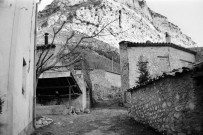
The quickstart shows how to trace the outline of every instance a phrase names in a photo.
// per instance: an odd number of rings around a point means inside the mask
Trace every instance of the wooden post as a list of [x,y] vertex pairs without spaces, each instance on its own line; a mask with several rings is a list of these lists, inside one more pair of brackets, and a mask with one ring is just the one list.
[[71,108],[71,85],[69,88],[69,109],[71,112],[73,110],[70,110]]

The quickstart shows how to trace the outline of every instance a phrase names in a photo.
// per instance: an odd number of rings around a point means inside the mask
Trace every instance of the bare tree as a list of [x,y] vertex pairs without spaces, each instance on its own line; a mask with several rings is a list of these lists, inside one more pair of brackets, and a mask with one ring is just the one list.
[[[80,53],[75,56],[73,55],[75,52],[75,51],[77,48],[84,40],[94,38],[98,36],[103,36],[105,35],[100,35],[102,31],[107,30],[108,32],[108,28],[107,27],[114,22],[118,20],[119,19],[115,19],[115,20],[109,22],[99,28],[96,28],[95,31],[93,31],[91,35],[87,35],[83,36],[78,39],[74,43],[74,45],[73,46],[71,41],[74,37],[75,39],[76,33],[72,30],[70,33],[67,37],[65,43],[58,48],[56,53],[56,50],[54,51],[53,47],[57,46],[55,44],[55,42],[56,38],[64,27],[66,23],[69,23],[67,21],[63,21],[61,25],[57,28],[58,27],[53,27],[53,36],[52,40],[50,44],[46,44],[42,46],[38,46],[40,49],[37,51],[38,55],[37,53],[36,71],[36,79],[38,79],[41,74],[46,71],[59,68],[58,64],[63,61],[66,61],[64,65],[63,63],[63,67],[67,67],[72,65],[77,62],[81,60],[82,56],[82,54]],[[102,18],[98,24],[99,26],[101,22],[102,20]]]
[[[82,36],[78,38],[74,38],[77,37],[77,33],[74,30],[70,31],[66,38],[65,43],[61,44],[63,45],[58,46],[54,43],[57,37],[60,37],[60,33],[66,25],[67,21],[63,21],[58,27],[53,27],[52,32],[53,30],[53,36],[50,44],[46,44],[42,46],[38,46],[36,62],[36,87],[37,85],[39,76],[43,73],[49,70],[58,70],[58,68],[65,67],[69,67],[81,61],[82,61],[82,69],[84,76],[85,81],[86,81],[90,96],[90,106],[93,106],[93,100],[91,96],[92,94],[92,86],[89,73],[89,66],[84,54],[82,52],[78,52],[77,49],[81,44],[85,42],[85,43],[92,42],[87,40],[90,39],[94,38],[98,36],[109,36],[107,35],[109,34],[103,35],[102,34],[102,33],[105,29],[108,33],[108,26],[118,20],[118,19],[113,20],[101,26],[102,18],[95,27],[95,30],[91,33],[93,34],[89,35],[81,34]],[[109,35],[112,35],[112,31],[111,33]]]
[[[58,25],[55,25],[52,30],[52,40],[50,44],[47,44],[42,47],[40,51],[38,49],[38,55],[36,65],[36,79],[38,79],[41,74],[46,71],[51,70],[57,69],[59,64],[63,61],[66,61],[61,65],[64,67],[68,67],[81,60],[82,56],[82,54],[80,53],[76,53],[77,48],[83,43],[88,41],[88,39],[91,39],[96,37],[105,36],[110,36],[108,35],[115,36],[119,34],[125,32],[129,29],[123,31],[115,32],[114,33],[110,27],[109,27],[112,23],[116,22],[118,25],[119,17],[115,19],[104,24],[104,20],[103,16],[97,16],[97,20],[93,22],[91,22],[82,16],[78,17],[76,12],[78,8],[71,8],[68,1],[60,1],[57,6],[60,6],[59,19]],[[55,41],[57,37],[60,37],[60,34],[63,29],[66,29],[66,24],[69,23],[73,23],[73,18],[78,21],[74,22],[74,23],[80,25],[80,24],[84,24],[93,26],[94,30],[88,35],[82,34],[84,35],[80,37],[75,40],[73,40],[76,36],[76,32],[70,28],[69,29],[70,31],[68,35],[64,40],[66,41],[59,47],[54,51],[53,46],[56,46]],[[90,1],[91,5],[97,6],[101,5],[101,1],[97,0],[95,1]],[[105,31],[110,34],[102,34],[103,31]]]

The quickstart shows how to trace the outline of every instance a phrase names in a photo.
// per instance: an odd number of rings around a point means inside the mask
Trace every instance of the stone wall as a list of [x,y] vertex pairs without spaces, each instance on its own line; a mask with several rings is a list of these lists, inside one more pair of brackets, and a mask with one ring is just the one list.
[[63,114],[63,113],[66,108],[66,106],[64,105],[58,105],[44,106],[38,106],[40,105],[36,106],[36,114],[37,116],[50,115],[54,115],[52,114],[56,115]]
[[71,72],[73,73],[72,76],[75,80],[79,87],[82,92],[82,95],[78,98],[80,98],[79,101],[79,105],[83,105],[81,106],[83,111],[84,111],[84,110],[87,106],[87,100],[88,102],[87,97],[87,95],[86,86],[83,73],[79,71],[74,71],[76,72]]
[[125,44],[119,44],[120,46],[120,62],[121,78],[121,90],[123,94],[122,93],[122,98],[124,102],[126,101],[125,94],[127,89],[129,89],[129,66],[128,53],[127,44],[123,43]]
[[132,106],[129,113],[136,120],[145,124],[148,124],[154,128],[160,130],[158,131],[167,132],[167,134],[174,134],[183,135],[190,134],[195,135],[202,134],[203,119],[202,106],[202,95],[197,94],[203,89],[202,87],[197,89],[196,85],[191,77],[191,72],[183,74],[177,75],[175,77],[169,76],[153,82],[147,85],[138,88],[131,91],[131,98]]
[[[52,98],[48,97],[49,99],[44,98],[44,103],[47,103],[45,104],[40,104],[40,102],[37,102],[37,106],[43,106],[58,105],[65,105],[68,109],[69,107],[69,98],[67,97],[61,97],[57,98],[57,97]],[[71,106],[72,106],[77,109],[81,110],[85,110],[83,108],[82,98],[82,94],[80,95],[79,96],[74,98],[72,96],[71,102]]]
[[121,78],[119,74],[111,73],[112,72],[107,72],[103,70],[94,70],[90,72],[90,75],[93,87],[92,94],[93,98],[95,101],[96,102],[104,100],[118,100],[121,96],[121,92],[120,88],[121,84],[120,78]]

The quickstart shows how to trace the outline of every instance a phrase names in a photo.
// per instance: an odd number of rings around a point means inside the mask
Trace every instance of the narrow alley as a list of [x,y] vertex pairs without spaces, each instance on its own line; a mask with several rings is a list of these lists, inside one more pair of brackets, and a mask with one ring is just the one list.
[[70,115],[48,115],[46,116],[54,120],[53,121],[50,125],[40,128],[34,133],[31,135],[158,135],[161,134],[155,131],[155,130],[136,122],[134,119],[129,117],[128,113],[126,108],[116,107],[111,107],[105,108],[101,107],[97,107],[97,108],[90,110],[92,111],[88,114]]

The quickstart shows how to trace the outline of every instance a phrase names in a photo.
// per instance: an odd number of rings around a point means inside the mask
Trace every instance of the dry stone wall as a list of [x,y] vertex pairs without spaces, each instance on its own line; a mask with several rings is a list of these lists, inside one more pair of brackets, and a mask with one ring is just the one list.
[[168,134],[175,134],[180,135],[193,134],[197,135],[202,133],[202,114],[200,110],[202,107],[202,103],[199,102],[202,98],[196,91],[194,83],[190,73],[186,73],[178,76],[172,77],[167,77],[142,87],[135,89],[131,92],[131,98],[132,106],[129,113],[136,120],[145,124],[148,124],[154,128],[162,132],[166,132]]

